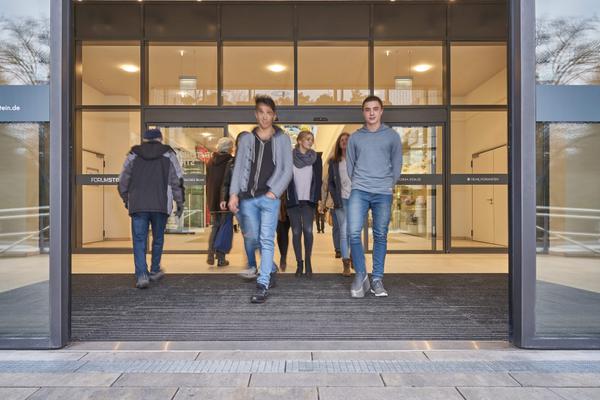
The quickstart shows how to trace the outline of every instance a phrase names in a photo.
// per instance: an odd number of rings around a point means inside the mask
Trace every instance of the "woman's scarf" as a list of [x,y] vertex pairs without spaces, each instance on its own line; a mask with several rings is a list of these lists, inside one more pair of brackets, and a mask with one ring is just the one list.
[[299,169],[304,167],[313,165],[317,158],[317,154],[313,149],[309,150],[303,155],[296,147],[293,151],[293,158],[294,166]]

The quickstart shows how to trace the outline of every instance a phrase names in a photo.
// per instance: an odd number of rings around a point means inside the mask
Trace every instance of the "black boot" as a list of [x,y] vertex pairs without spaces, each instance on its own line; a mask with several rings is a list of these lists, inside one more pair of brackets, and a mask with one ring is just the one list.
[[207,256],[207,264],[210,265],[214,265],[215,261],[215,256],[214,252],[210,251],[209,252]]
[[217,252],[217,266],[220,267],[224,267],[229,265],[229,261],[226,260],[225,255],[224,253]]
[[310,259],[309,259],[305,261],[305,265],[306,275],[308,279],[312,279],[312,275],[313,275],[312,271],[312,267]]
[[303,272],[303,261],[297,261],[297,269],[295,273],[295,276],[298,277],[302,276]]

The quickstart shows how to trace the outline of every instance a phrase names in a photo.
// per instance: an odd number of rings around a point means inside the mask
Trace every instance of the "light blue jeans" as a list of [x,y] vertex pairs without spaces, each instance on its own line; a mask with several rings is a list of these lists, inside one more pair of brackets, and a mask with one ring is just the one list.
[[259,197],[240,200],[239,211],[238,216],[242,225],[244,237],[245,246],[247,250],[259,248],[261,253],[260,268],[260,273],[257,279],[257,283],[269,287],[270,275],[273,270],[273,261],[275,241],[275,234],[277,225],[280,203],[279,199],[271,199],[264,195]]
[[356,273],[362,275],[366,274],[366,267],[364,250],[361,238],[363,228],[369,209],[372,211],[373,247],[373,264],[372,279],[383,279],[384,271],[385,258],[387,250],[387,235],[391,215],[392,195],[371,193],[364,191],[353,189],[348,201],[347,214],[347,228],[353,262]]
[[339,241],[341,254],[343,259],[348,259],[350,256],[350,250],[347,229],[347,219],[346,215],[348,207],[349,199],[342,199],[343,204],[343,208],[339,208],[335,209],[335,216],[339,226]]

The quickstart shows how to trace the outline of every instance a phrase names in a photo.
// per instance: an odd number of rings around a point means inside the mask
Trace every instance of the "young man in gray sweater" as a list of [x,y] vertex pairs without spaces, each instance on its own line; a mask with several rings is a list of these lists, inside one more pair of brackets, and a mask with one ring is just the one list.
[[274,240],[280,206],[280,197],[287,188],[292,178],[293,163],[290,138],[278,127],[273,124],[276,118],[276,107],[274,102],[269,96],[258,96],[255,100],[255,112],[257,127],[253,129],[252,134],[245,134],[239,141],[230,188],[229,210],[239,215],[244,235],[250,249],[260,248],[261,257],[260,264],[260,273],[257,279],[257,290],[251,298],[251,303],[264,303],[267,297],[273,270]]
[[[346,157],[348,173],[352,183],[352,187],[348,205],[348,219],[347,226],[352,258],[356,273],[351,289],[351,297],[362,298],[369,290],[378,297],[386,297],[388,294],[383,285],[384,266],[387,249],[387,236],[391,213],[392,198],[395,184],[400,177],[402,162],[402,149],[400,137],[393,129],[381,123],[383,111],[383,102],[376,96],[369,96],[363,101],[362,108],[365,125],[351,136],[348,143]],[[372,212],[373,226],[373,261],[372,282],[370,282],[366,270],[365,256],[361,238],[364,223],[370,208]]]

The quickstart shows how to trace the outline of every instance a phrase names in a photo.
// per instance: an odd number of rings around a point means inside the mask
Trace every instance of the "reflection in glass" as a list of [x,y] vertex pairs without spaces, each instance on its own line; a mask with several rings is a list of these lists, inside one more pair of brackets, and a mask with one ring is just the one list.
[[329,42],[305,42],[298,45],[298,105],[340,105],[361,104],[363,99],[369,94],[368,86],[368,50],[367,43]]
[[254,96],[262,94],[271,96],[278,105],[294,105],[294,52],[292,44],[280,43],[225,43],[223,47],[223,105],[254,105]]
[[45,123],[0,123],[0,146],[2,153],[0,160],[0,197],[2,201],[0,209],[0,273],[2,277],[0,281],[0,339],[22,337],[49,337],[49,223],[49,125]]
[[[127,153],[132,146],[140,143],[140,112],[95,112],[88,111],[78,114],[81,121],[81,174],[119,174],[122,168]],[[114,185],[86,185],[78,187],[81,194],[81,245],[86,248],[98,248],[131,247],[131,236],[130,219],[116,188]]]
[[536,62],[537,66],[536,75],[538,83],[550,85],[600,85],[600,20],[597,16],[600,12],[600,5],[597,1],[581,0],[573,0],[566,5],[561,2],[553,2],[536,0]]
[[451,102],[455,105],[507,105],[507,48],[505,44],[497,43],[485,44],[463,43],[459,44],[453,43],[451,47]]
[[600,187],[597,183],[600,175],[600,163],[597,158],[600,153],[600,124],[566,124],[538,123],[536,136],[537,144],[537,243],[536,330],[539,335],[586,336],[600,334]]
[[[507,144],[508,132],[506,111],[462,111],[451,113],[451,168],[453,174],[487,173],[485,174],[497,173],[508,174],[507,157]],[[475,161],[475,171],[472,163],[477,159],[481,160],[493,157],[490,165]]]
[[423,45],[402,45],[379,43],[375,45],[374,55],[375,83],[375,94],[382,98],[385,104],[398,105],[438,105],[443,103],[443,79],[442,46],[437,44]]
[[210,216],[205,210],[205,185],[200,182],[206,173],[206,165],[216,148],[218,139],[224,136],[224,129],[219,127],[181,127],[172,126],[168,127],[159,127],[163,133],[164,141],[174,149],[181,164],[186,181],[185,200],[185,208],[183,216],[179,218],[173,214],[168,218],[165,240],[165,250],[190,250],[194,251],[207,250]]
[[81,105],[140,105],[140,50],[139,45],[127,44],[111,44],[86,42],[81,45],[81,62],[76,67],[76,73],[81,79]]
[[154,105],[217,105],[217,51],[216,44],[181,45],[151,44],[149,48],[149,104]]

